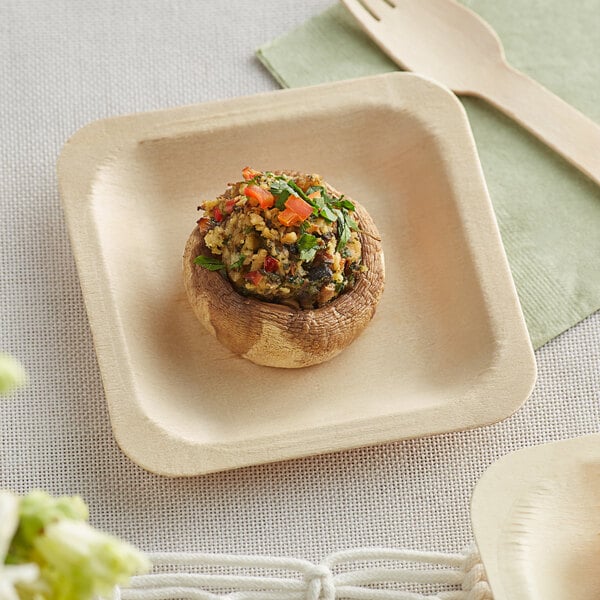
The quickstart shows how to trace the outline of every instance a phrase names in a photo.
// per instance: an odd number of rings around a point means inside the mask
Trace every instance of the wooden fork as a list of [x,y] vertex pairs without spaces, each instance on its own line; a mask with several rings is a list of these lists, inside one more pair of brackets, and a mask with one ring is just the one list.
[[485,99],[524,127],[598,184],[600,184],[600,126],[548,90],[507,63],[501,42],[493,29],[475,13],[453,0],[341,0],[375,42],[391,59],[404,68],[429,77],[445,85],[458,94],[478,96]]

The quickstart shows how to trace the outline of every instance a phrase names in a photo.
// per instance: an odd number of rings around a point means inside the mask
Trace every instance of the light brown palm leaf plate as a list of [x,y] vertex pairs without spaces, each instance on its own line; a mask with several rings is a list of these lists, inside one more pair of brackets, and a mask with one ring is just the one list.
[[[508,417],[528,397],[535,378],[535,363],[466,116],[457,99],[445,89],[410,73],[390,75],[104,120],[81,129],[64,147],[59,163],[60,189],[95,343],[114,432],[123,451],[150,471],[171,475],[190,475],[479,426]],[[360,337],[337,357],[321,365],[295,370],[261,367],[231,354],[200,325],[187,301],[182,280],[181,258],[201,200],[217,196],[246,164],[258,169],[289,169],[318,174],[366,207],[382,234],[386,266],[386,287],[374,318]]]
[[472,501],[473,529],[495,600],[597,600],[600,596],[600,434],[583,437],[520,450],[503,458],[489,468],[477,484]]

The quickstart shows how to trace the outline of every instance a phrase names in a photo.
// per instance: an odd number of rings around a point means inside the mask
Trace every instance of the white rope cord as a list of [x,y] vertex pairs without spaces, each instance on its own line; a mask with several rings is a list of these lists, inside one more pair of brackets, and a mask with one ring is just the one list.
[[[319,566],[300,559],[257,556],[181,553],[157,553],[148,555],[154,567],[193,567],[199,569],[210,567],[220,569],[218,574],[207,572],[193,573],[176,570],[169,572],[155,572],[134,577],[127,588],[115,588],[113,600],[369,600],[493,600],[482,563],[476,550],[472,547],[460,554],[449,554],[388,549],[367,548],[339,552],[327,557]],[[434,584],[457,588],[430,596],[396,588],[376,588],[371,586],[390,584]],[[243,573],[247,569],[291,572],[288,577],[277,577],[267,574],[261,576]],[[389,567],[377,565],[358,568],[341,568],[349,563],[366,563],[374,562],[402,563]],[[403,566],[406,562],[432,566],[426,569]],[[233,570],[233,574],[223,574],[224,570]]]

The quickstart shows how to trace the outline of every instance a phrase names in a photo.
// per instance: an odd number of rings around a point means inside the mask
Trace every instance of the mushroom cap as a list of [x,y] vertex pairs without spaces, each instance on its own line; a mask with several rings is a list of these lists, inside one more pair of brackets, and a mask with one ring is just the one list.
[[352,200],[355,206],[355,216],[361,230],[362,262],[368,270],[357,275],[354,287],[344,292],[324,306],[311,310],[297,309],[244,296],[236,291],[226,277],[195,264],[195,257],[207,253],[203,233],[196,227],[188,238],[183,257],[184,283],[188,298],[196,316],[209,332],[233,353],[260,365],[288,368],[299,368],[324,362],[336,356],[360,334],[372,319],[383,291],[385,275],[383,254],[379,234],[369,214],[358,202]]

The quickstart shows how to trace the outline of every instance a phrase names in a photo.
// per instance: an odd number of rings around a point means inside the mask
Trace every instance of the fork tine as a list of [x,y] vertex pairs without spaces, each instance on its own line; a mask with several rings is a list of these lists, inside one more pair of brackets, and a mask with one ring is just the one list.
[[392,2],[392,0],[360,0],[367,10],[373,14],[376,18],[381,19],[384,17],[386,12],[390,10],[395,6],[395,2]]
[[341,2],[351,13],[365,28],[370,29],[377,24],[380,19],[379,14],[367,6],[367,3],[363,0],[341,0]]

